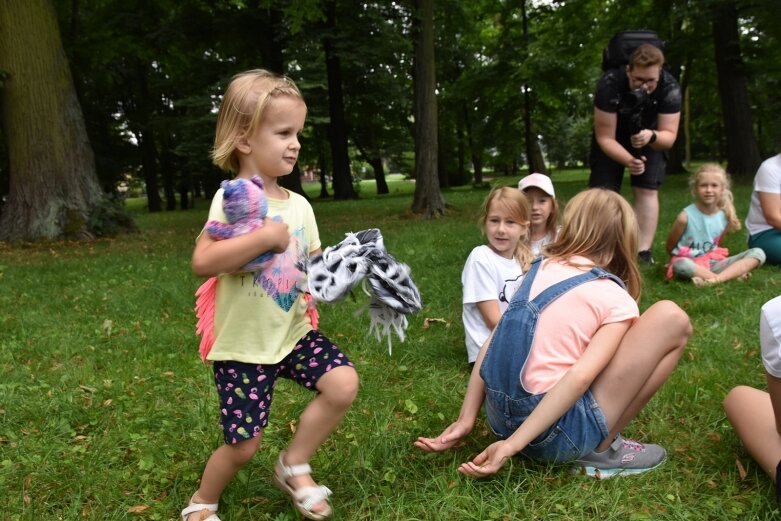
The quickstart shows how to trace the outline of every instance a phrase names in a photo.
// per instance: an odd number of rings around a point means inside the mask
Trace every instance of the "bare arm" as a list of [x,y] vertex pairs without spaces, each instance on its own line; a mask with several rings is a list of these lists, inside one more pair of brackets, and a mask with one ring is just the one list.
[[677,245],[686,228],[688,221],[688,215],[683,211],[679,213],[679,214],[673,224],[669,233],[666,243],[666,251],[672,256],[672,251]]
[[764,192],[758,192],[758,195],[763,215],[768,224],[781,231],[781,194]]
[[657,127],[656,133],[657,137],[655,142],[648,145],[655,150],[670,150],[676,141],[680,118],[680,112],[672,114],[658,114]]
[[234,272],[249,261],[268,251],[281,252],[286,249],[289,241],[288,225],[268,218],[264,222],[264,226],[247,234],[219,241],[215,240],[205,231],[201,234],[196,244],[192,258],[192,269],[194,274],[205,277]]
[[[630,138],[633,147],[640,148],[647,146],[655,150],[661,151],[670,149],[673,145],[677,137],[677,133],[680,117],[680,112],[672,114],[659,114],[657,120],[657,129],[643,129],[639,132]],[[651,141],[656,133],[656,140]]]
[[632,153],[625,148],[616,140],[617,118],[617,114],[603,111],[595,107],[594,112],[594,129],[596,141],[602,151],[614,161],[626,167],[628,167],[632,175],[638,175],[643,173],[645,165],[642,159],[635,158]]
[[632,322],[628,320],[604,325],[596,333],[582,356],[548,392],[526,421],[507,439],[494,443],[470,462],[460,465],[459,472],[476,477],[482,477],[497,472],[507,459],[518,453],[568,411],[581,396],[589,389],[593,382],[609,363]]
[[492,333],[480,349],[471,374],[458,419],[449,426],[438,436],[434,438],[419,437],[413,444],[417,447],[428,452],[439,452],[451,448],[472,431],[478,414],[485,398],[485,385],[479,373],[485,354],[492,339]]
[[501,317],[498,300],[487,300],[487,301],[476,302],[476,306],[482,317],[482,318],[488,329],[493,330]]

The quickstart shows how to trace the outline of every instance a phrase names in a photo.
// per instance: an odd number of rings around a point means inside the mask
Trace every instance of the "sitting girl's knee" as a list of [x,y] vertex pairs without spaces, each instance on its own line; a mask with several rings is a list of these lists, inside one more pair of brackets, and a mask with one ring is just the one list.
[[688,280],[692,278],[696,271],[696,265],[691,259],[685,258],[674,260],[672,267],[672,271],[675,278]]
[[655,315],[668,331],[675,331],[688,338],[692,332],[691,322],[687,313],[679,306],[675,302],[668,300],[662,300],[653,304],[649,310],[653,309]]
[[747,251],[746,257],[754,259],[758,261],[758,265],[757,267],[761,266],[765,263],[766,259],[766,255],[764,251],[760,248],[752,248]]

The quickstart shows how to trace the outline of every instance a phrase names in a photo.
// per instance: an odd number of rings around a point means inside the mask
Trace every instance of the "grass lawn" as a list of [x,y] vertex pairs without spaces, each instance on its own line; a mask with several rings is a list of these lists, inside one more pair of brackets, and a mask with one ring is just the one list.
[[[494,440],[482,420],[465,444],[444,454],[425,454],[411,446],[417,435],[436,435],[457,416],[468,377],[461,321],[460,272],[470,250],[482,241],[476,222],[478,208],[487,191],[466,187],[446,191],[447,216],[426,221],[409,214],[414,183],[393,177],[388,195],[376,197],[372,182],[364,182],[359,201],[312,200],[324,245],[337,243],[346,232],[379,226],[389,253],[410,265],[426,307],[411,319],[406,343],[394,342],[392,357],[384,344],[369,337],[362,293],[335,305],[320,305],[321,328],[353,358],[363,382],[359,396],[342,424],[312,461],[316,478],[334,491],[334,519],[356,520],[673,519],[771,519],[778,515],[770,481],[746,454],[724,416],[720,401],[735,384],[765,386],[758,344],[758,313],[760,305],[781,292],[779,268],[763,266],[749,281],[699,289],[690,284],[663,281],[663,265],[645,269],[641,310],[658,299],[673,299],[690,314],[695,332],[675,373],[625,434],[643,441],[662,443],[670,452],[667,464],[648,474],[603,482],[570,475],[568,466],[547,466],[516,459],[495,476],[480,481],[458,475],[456,468]],[[199,201],[196,210],[149,215],[141,202],[130,200],[141,233],[89,243],[57,242],[0,249],[0,520],[175,520],[195,488],[206,459],[222,440],[210,368],[198,360],[193,294],[200,282],[188,268],[194,240],[206,217],[209,202]],[[288,498],[271,484],[271,471],[278,452],[284,447],[309,396],[285,380],[279,386],[261,451],[225,491],[220,510],[222,520],[298,520]],[[670,177],[661,191],[662,217],[653,252],[659,261],[665,258],[663,244],[674,217],[690,200],[685,177]],[[554,173],[554,182],[562,203],[586,185],[583,171]],[[747,181],[734,188],[739,214],[745,217],[751,188]],[[726,244],[734,253],[745,248],[745,231],[731,235]],[[496,178],[493,183],[515,185],[518,178]],[[320,185],[306,186],[316,198]]]

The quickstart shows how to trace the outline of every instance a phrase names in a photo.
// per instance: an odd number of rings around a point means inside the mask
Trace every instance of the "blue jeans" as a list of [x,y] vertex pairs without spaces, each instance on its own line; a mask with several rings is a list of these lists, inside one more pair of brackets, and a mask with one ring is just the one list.
[[[547,305],[572,288],[598,278],[611,278],[623,287],[623,282],[613,275],[600,268],[594,268],[590,271],[560,282],[544,290],[534,299],[529,302],[529,292],[542,260],[538,258],[532,264],[496,328],[480,369],[480,374],[485,383],[485,409],[489,425],[496,436],[503,440],[513,434],[528,417],[546,394],[531,394],[522,387],[521,374],[529,355],[539,315]],[[564,415],[523,449],[520,453],[533,459],[550,462],[565,462],[584,456],[592,451],[608,436],[609,431],[605,417],[595,400],[591,391],[587,391]]]

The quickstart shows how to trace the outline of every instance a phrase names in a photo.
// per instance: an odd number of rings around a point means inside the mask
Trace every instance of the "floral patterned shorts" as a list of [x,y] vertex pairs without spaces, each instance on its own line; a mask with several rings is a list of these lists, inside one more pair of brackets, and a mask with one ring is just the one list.
[[220,401],[221,419],[225,444],[234,444],[259,435],[261,430],[267,425],[276,381],[280,377],[290,379],[311,390],[316,391],[316,384],[323,375],[336,367],[353,365],[344,353],[326,337],[318,331],[313,330],[299,340],[293,350],[281,361],[275,364],[251,364],[233,361],[215,361],[213,365],[215,381]]

